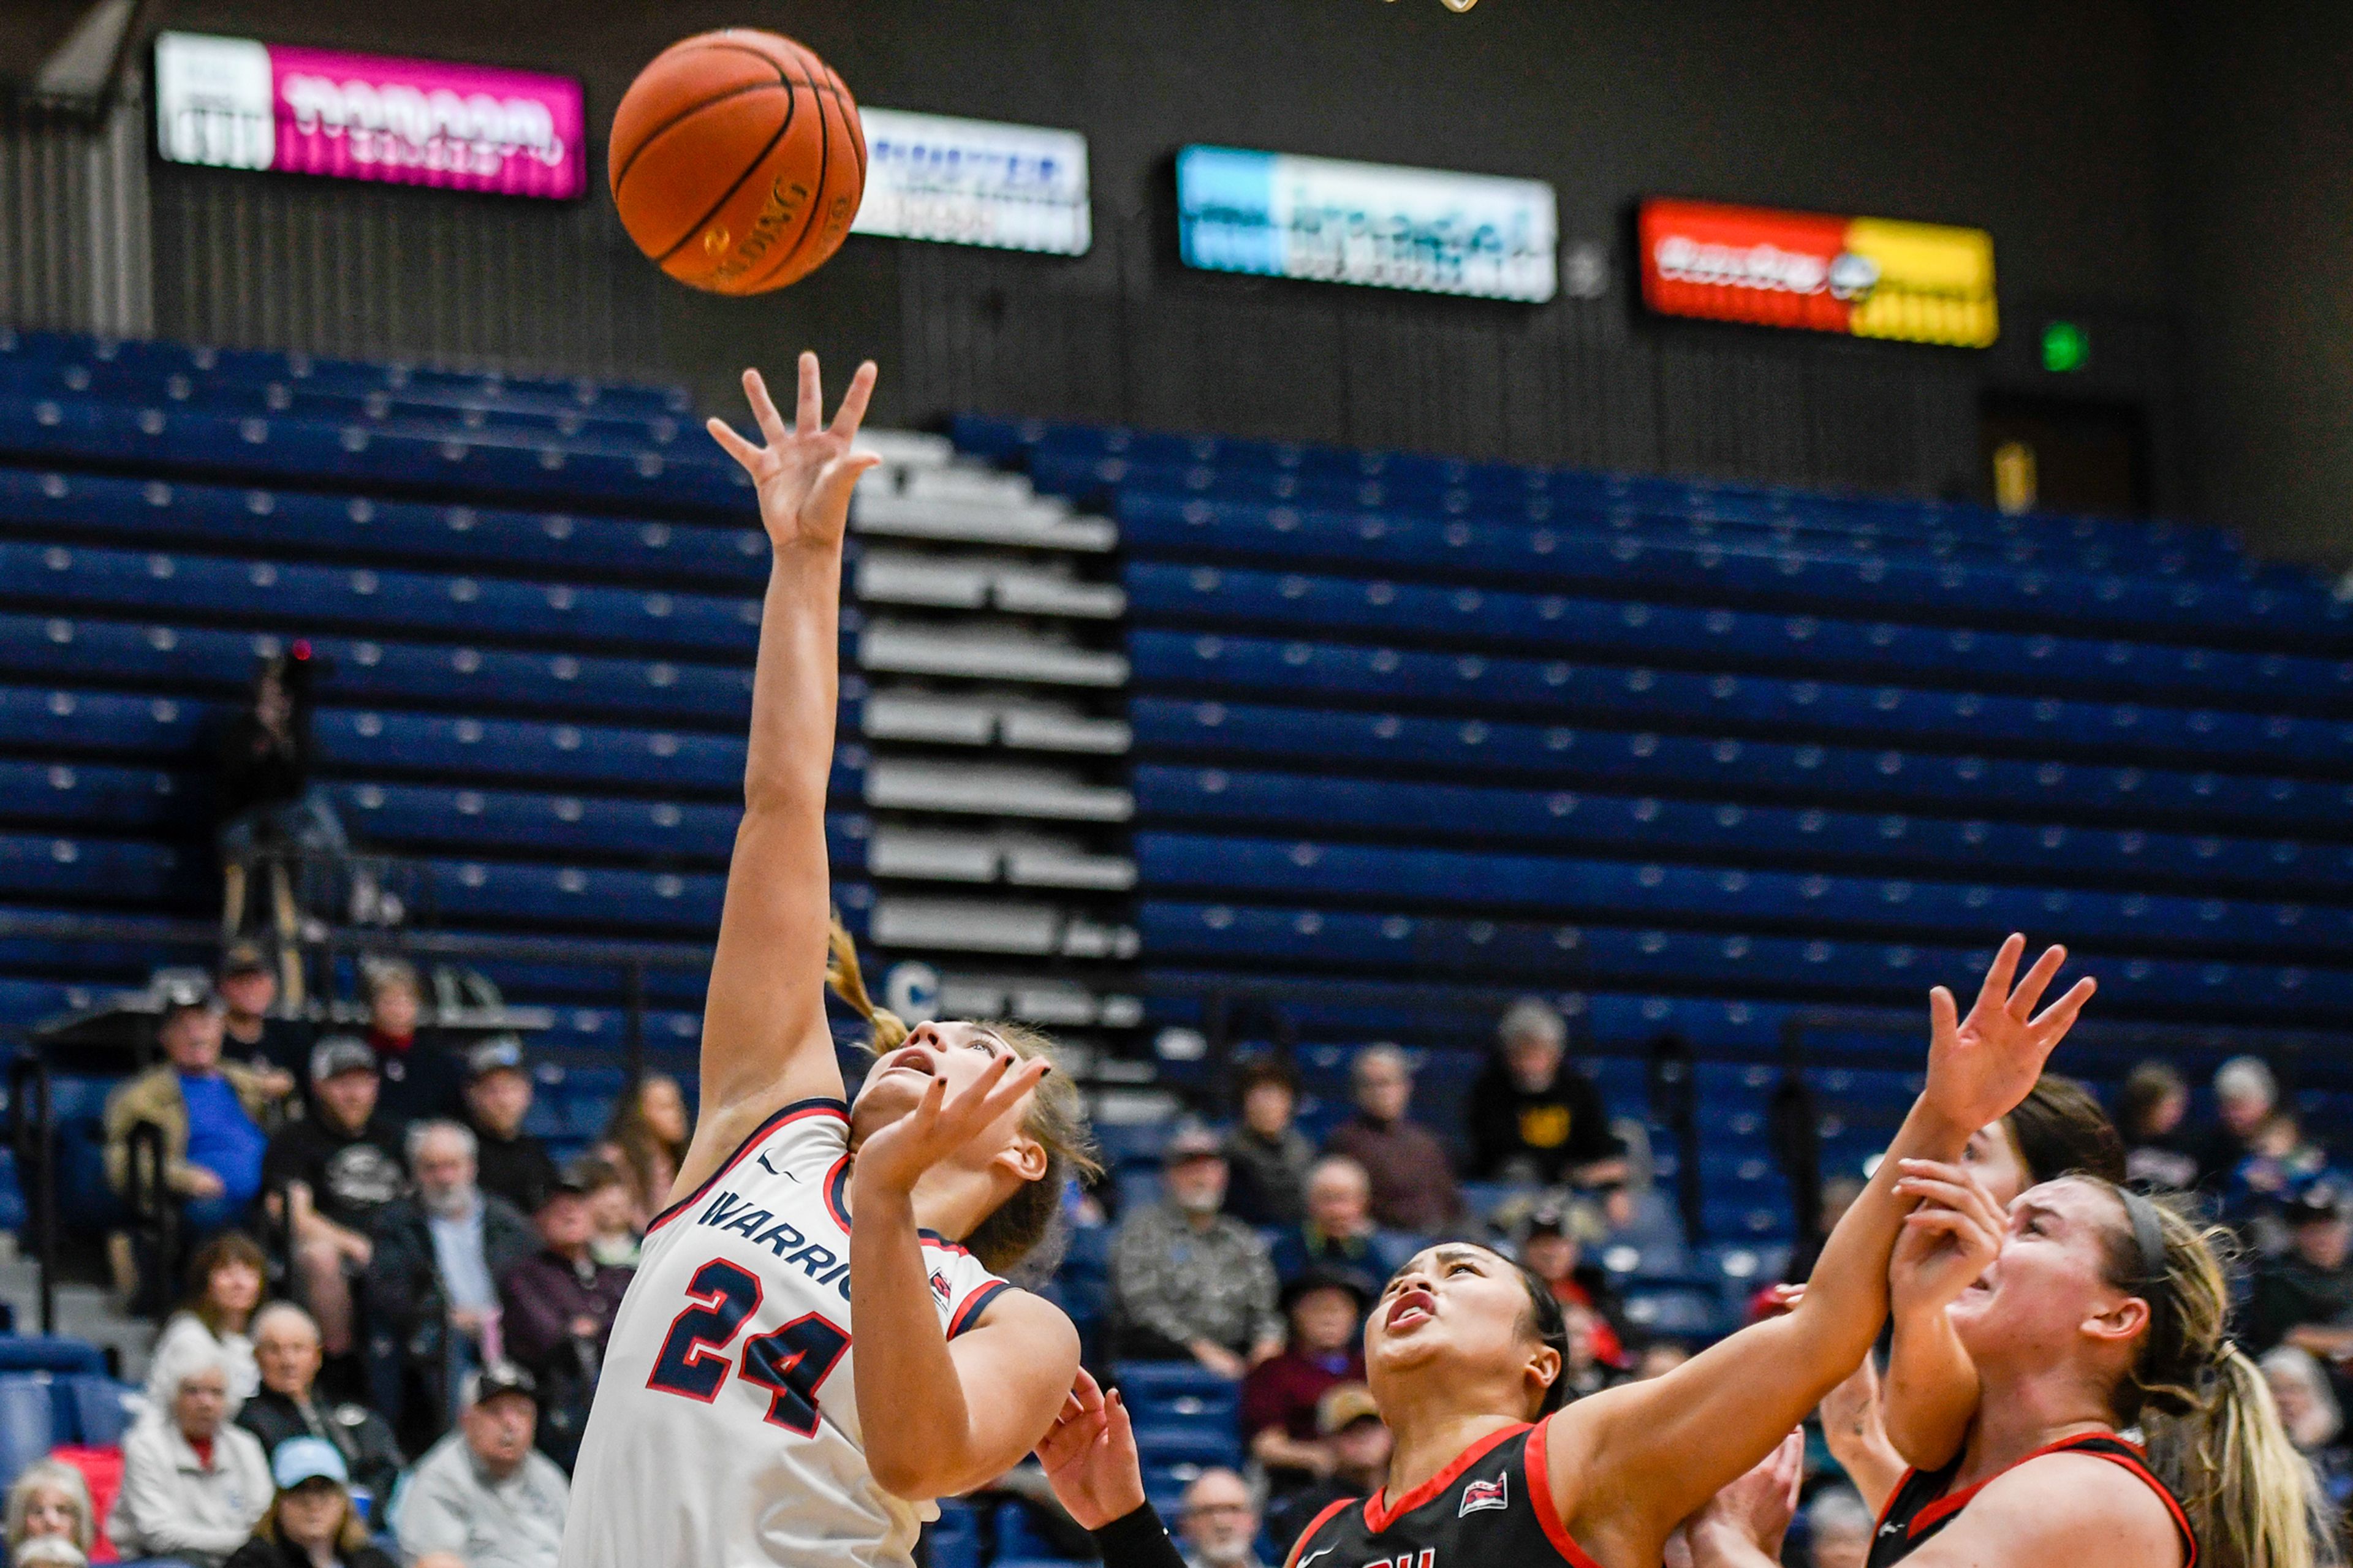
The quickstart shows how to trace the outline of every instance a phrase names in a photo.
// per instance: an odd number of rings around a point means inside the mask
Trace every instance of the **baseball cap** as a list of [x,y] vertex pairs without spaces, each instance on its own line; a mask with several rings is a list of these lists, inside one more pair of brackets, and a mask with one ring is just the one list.
[[469,1373],[461,1387],[461,1406],[472,1407],[499,1395],[515,1394],[535,1398],[536,1382],[528,1371],[511,1362],[500,1361]]
[[1172,1165],[1195,1158],[1219,1156],[1221,1152],[1221,1144],[1214,1131],[1196,1118],[1187,1117],[1177,1121],[1163,1151],[1163,1163]]
[[536,1207],[543,1208],[557,1197],[586,1198],[592,1190],[576,1168],[560,1168],[554,1179],[546,1184],[540,1194]]
[[520,1038],[511,1033],[487,1037],[467,1054],[469,1079],[479,1079],[501,1070],[523,1070],[523,1050]]
[[164,982],[159,988],[160,1015],[166,1019],[178,1013],[189,1010],[211,1010],[218,1007],[218,1001],[209,984],[200,979],[187,976],[176,976]]
[[225,951],[217,970],[218,974],[223,978],[256,973],[272,973],[272,965],[259,944],[248,940],[240,940],[230,944]]
[[1283,1286],[1281,1294],[1281,1306],[1286,1312],[1304,1296],[1320,1290],[1335,1289],[1349,1295],[1359,1316],[1366,1310],[1375,1293],[1365,1279],[1349,1271],[1329,1268],[1312,1268],[1299,1275]]
[[1367,1418],[1382,1419],[1378,1405],[1368,1387],[1360,1383],[1342,1383],[1328,1389],[1317,1401],[1315,1423],[1318,1436],[1330,1436],[1342,1432],[1357,1421]]
[[343,1457],[332,1443],[318,1436],[298,1436],[280,1444],[272,1455],[270,1464],[272,1479],[279,1490],[290,1490],[311,1479],[325,1479],[348,1487],[350,1473]]
[[322,1039],[313,1047],[309,1062],[310,1077],[313,1082],[324,1083],[346,1072],[360,1070],[377,1072],[379,1066],[375,1052],[364,1040],[351,1035],[333,1035]]

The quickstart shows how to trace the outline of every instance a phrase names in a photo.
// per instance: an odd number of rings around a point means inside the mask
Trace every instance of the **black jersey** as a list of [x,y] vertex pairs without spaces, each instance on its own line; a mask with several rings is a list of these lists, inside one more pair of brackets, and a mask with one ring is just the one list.
[[1334,1502],[1308,1525],[1286,1560],[1287,1568],[1463,1568],[1566,1563],[1576,1568],[1598,1568],[1571,1540],[1554,1506],[1547,1473],[1546,1425],[1507,1426],[1472,1444],[1443,1470],[1386,1508],[1380,1496]]
[[[1865,1568],[1892,1568],[1949,1523],[1984,1487],[2015,1466],[1957,1491],[1949,1489],[1961,1462],[1959,1458],[1935,1473],[1907,1469],[1880,1519]],[[2144,1451],[2137,1446],[2107,1435],[2090,1434],[2061,1440],[2025,1457],[2019,1465],[2055,1453],[2078,1453],[2105,1460],[2129,1471],[2155,1491],[2166,1507],[2179,1535],[2183,1553],[2181,1568],[2196,1568],[2199,1548],[2183,1508],[2170,1489],[2148,1468]]]

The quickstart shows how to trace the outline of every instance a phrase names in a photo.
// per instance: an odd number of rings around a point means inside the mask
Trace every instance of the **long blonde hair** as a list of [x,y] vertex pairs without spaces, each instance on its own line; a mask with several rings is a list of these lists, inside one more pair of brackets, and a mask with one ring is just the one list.
[[[1059,1262],[1059,1218],[1064,1188],[1071,1178],[1089,1184],[1103,1174],[1083,1099],[1071,1075],[1060,1069],[1060,1054],[1050,1037],[1023,1025],[1006,1021],[982,1024],[1023,1059],[1044,1058],[1057,1066],[1033,1090],[1021,1130],[1047,1152],[1046,1170],[1006,1198],[961,1244],[993,1272],[1005,1273],[1018,1267],[1026,1277],[1043,1278]],[[911,1032],[905,1021],[874,1003],[865,987],[853,940],[837,916],[829,930],[827,976],[830,989],[869,1025],[869,1048],[879,1057],[899,1047]]]
[[[2140,1196],[2099,1178],[2078,1176],[2116,1196],[2123,1221],[2104,1236],[2105,1271],[2110,1284],[2140,1297],[2149,1307],[2148,1326],[2133,1365],[2114,1393],[2117,1426],[2141,1425],[2151,1468],[2180,1500],[2200,1545],[2201,1568],[2318,1568],[2339,1562],[2336,1522],[2316,1479],[2285,1431],[2263,1372],[2227,1336],[2230,1294],[2225,1261],[2237,1247],[2229,1231],[2205,1226],[2169,1203]],[[2147,1279],[2131,1209],[2143,1204],[2156,1215],[2164,1249],[2163,1279]]]

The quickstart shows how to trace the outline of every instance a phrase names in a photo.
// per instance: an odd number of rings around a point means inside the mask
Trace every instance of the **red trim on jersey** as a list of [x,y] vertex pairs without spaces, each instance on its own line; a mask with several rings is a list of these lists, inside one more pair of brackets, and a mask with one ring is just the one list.
[[[1923,1530],[1957,1513],[1993,1481],[2035,1459],[2057,1454],[2073,1453],[2115,1465],[2139,1479],[2157,1495],[2174,1523],[2185,1549],[2184,1568],[2196,1568],[2200,1546],[2180,1503],[2146,1465],[2145,1451],[2137,1445],[2111,1433],[2091,1433],[2063,1439],[2034,1451],[1984,1479],[1924,1505],[1908,1523],[1907,1539],[1917,1537]],[[2130,1450],[2129,1456],[2082,1447],[2088,1437],[2112,1441]]]
[[754,1151],[754,1146],[785,1123],[815,1115],[831,1115],[848,1124],[848,1106],[843,1100],[831,1098],[814,1098],[786,1104],[761,1123],[712,1173],[681,1199],[669,1206],[650,1221],[646,1233],[648,1237],[706,1195],[712,1188]]
[[960,1244],[950,1240],[933,1231],[920,1228],[918,1233],[921,1245],[967,1258],[973,1257],[969,1250]]
[[952,1318],[945,1331],[945,1337],[952,1339],[976,1326],[978,1318],[989,1303],[1012,1288],[1008,1282],[993,1279],[967,1298]]
[[1356,1502],[1356,1499],[1342,1499],[1329,1504],[1312,1519],[1292,1547],[1285,1560],[1285,1568],[1292,1568],[1296,1563],[1299,1552],[1323,1526]]
[[1873,1541],[1877,1539],[1878,1531],[1886,1525],[1905,1487],[1911,1483],[1918,1473],[1916,1468],[1907,1466],[1902,1472],[1894,1489],[1890,1491],[1873,1523]]
[[1575,1568],[1600,1568],[1572,1539],[1561,1516],[1549,1483],[1547,1449],[1550,1421],[1538,1422],[1524,1449],[1526,1486],[1531,1506],[1546,1537],[1564,1559]]
[[1384,1492],[1377,1491],[1365,1500],[1364,1514],[1366,1529],[1377,1534],[1398,1519],[1438,1497],[1458,1480],[1464,1470],[1503,1443],[1529,1429],[1529,1423],[1519,1423],[1499,1429],[1468,1446],[1443,1469],[1410,1490],[1393,1506],[1383,1506]]

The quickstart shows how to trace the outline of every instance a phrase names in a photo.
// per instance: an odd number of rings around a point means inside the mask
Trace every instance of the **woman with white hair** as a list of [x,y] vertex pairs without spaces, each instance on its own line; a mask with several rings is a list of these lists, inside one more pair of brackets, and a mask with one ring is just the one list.
[[92,1505],[85,1477],[77,1468],[58,1459],[43,1459],[26,1467],[7,1489],[5,1508],[5,1538],[10,1565],[55,1560],[53,1542],[71,1549],[71,1555],[61,1560],[76,1563],[84,1562],[96,1536]]
[[190,1338],[171,1344],[154,1370],[150,1385],[168,1395],[165,1403],[150,1406],[124,1437],[122,1489],[110,1516],[108,1533],[125,1557],[174,1557],[200,1568],[217,1568],[248,1540],[275,1495],[269,1466],[258,1439],[231,1422],[241,1399],[232,1394],[227,1361],[218,1344]]
[[2321,1363],[2307,1351],[2284,1344],[2264,1354],[2258,1362],[2292,1445],[2308,1460],[2326,1494],[2340,1511],[2353,1500],[2353,1449],[2345,1442],[2345,1420],[2340,1404]]

